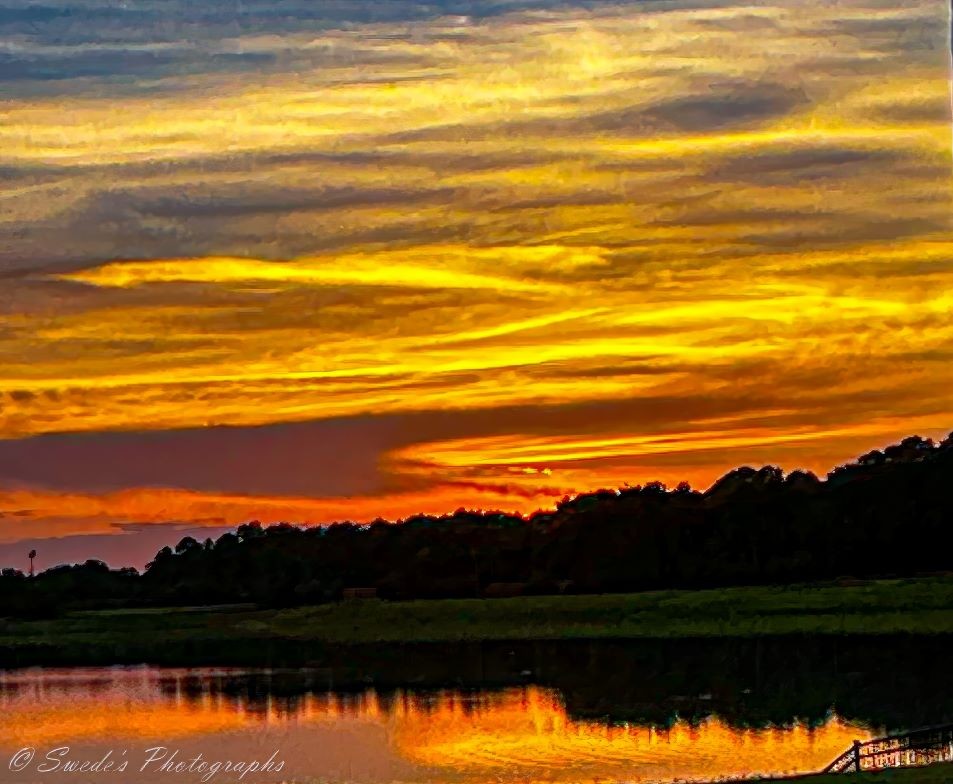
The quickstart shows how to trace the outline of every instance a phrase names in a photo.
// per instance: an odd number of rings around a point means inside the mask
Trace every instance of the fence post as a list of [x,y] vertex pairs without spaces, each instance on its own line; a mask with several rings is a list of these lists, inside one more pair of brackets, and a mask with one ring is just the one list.
[[861,770],[861,742],[856,739],[853,742],[854,761],[855,767],[855,771],[859,773]]

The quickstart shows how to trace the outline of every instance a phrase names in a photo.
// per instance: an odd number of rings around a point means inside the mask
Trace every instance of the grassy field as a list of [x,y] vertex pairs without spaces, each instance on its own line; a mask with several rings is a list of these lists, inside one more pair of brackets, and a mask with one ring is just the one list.
[[700,637],[749,637],[786,635],[953,634],[953,576],[932,578],[777,587],[748,587],[699,591],[666,591],[619,595],[522,597],[506,599],[391,602],[364,600],[290,609],[258,609],[248,606],[76,612],[52,620],[0,621],[0,652],[24,652],[30,648],[62,651],[88,649],[108,657],[109,651],[147,651],[157,637],[184,646],[266,643],[336,644],[583,639],[670,639]]

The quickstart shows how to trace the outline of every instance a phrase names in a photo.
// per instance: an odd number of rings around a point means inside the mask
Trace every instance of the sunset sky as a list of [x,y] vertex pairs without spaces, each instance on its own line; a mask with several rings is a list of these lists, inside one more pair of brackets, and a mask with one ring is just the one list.
[[561,2],[549,0],[342,0],[49,0],[42,5],[0,0],[0,566],[26,567],[26,549],[38,549],[37,566],[94,557],[137,566],[187,532],[201,538],[250,519],[315,523],[448,512],[462,506],[531,512],[573,492],[655,480],[704,487],[733,466],[769,463],[819,472],[911,433],[942,438],[953,426],[953,246],[948,3],[944,0]]

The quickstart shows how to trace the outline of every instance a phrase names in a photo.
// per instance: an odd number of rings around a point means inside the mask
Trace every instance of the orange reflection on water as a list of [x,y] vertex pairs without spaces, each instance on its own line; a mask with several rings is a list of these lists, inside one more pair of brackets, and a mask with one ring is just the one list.
[[394,714],[392,737],[404,756],[420,764],[473,774],[473,778],[520,773],[547,781],[572,781],[623,778],[629,781],[689,779],[710,780],[726,776],[820,770],[857,738],[871,738],[869,729],[833,718],[817,729],[799,725],[788,728],[748,730],[731,727],[720,719],[710,718],[696,726],[680,720],[670,729],[631,726],[611,726],[595,721],[578,721],[568,716],[556,691],[532,687],[505,691],[474,711],[449,694],[444,696],[426,713],[411,706]]
[[[45,746],[55,743],[132,744],[154,738],[199,744],[208,753],[220,745],[248,742],[268,736],[280,743],[289,768],[305,781],[316,777],[334,781],[338,775],[368,781],[484,782],[488,780],[568,782],[607,780],[646,781],[697,780],[819,770],[857,739],[872,738],[871,730],[833,717],[817,729],[804,726],[754,730],[735,728],[715,717],[694,725],[682,720],[665,729],[575,719],[568,714],[557,691],[536,686],[491,692],[418,694],[412,692],[343,694],[312,691],[278,698],[267,688],[246,689],[241,671],[125,669],[100,670],[43,670],[0,674],[0,747]],[[366,760],[376,755],[372,768]]]
[[223,698],[214,699],[206,695],[199,699],[188,698],[180,693],[168,694],[161,689],[157,670],[142,668],[116,670],[45,670],[0,674],[0,710],[4,744],[34,746],[90,740],[124,740],[142,738],[178,738],[237,729],[247,726],[250,720],[241,705]]

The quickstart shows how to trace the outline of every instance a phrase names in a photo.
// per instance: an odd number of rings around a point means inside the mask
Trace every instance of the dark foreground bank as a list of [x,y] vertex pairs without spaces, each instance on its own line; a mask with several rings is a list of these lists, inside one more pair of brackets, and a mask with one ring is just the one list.
[[953,781],[953,763],[939,763],[922,767],[897,769],[851,774],[825,774],[802,776],[783,779],[766,779],[761,781],[789,781],[801,784],[946,784]]

